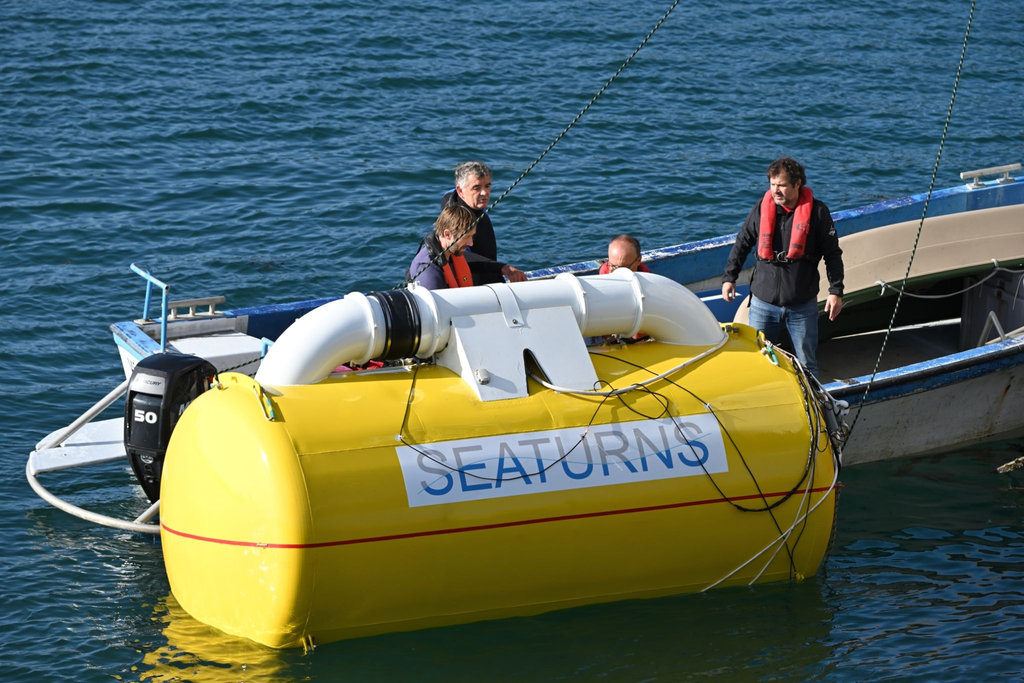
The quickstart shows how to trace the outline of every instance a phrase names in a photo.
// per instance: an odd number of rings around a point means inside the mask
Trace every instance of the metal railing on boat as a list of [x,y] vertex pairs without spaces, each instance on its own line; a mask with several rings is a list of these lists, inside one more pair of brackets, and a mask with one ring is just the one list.
[[980,182],[980,178],[983,176],[1003,174],[1002,176],[995,181],[1001,184],[1006,184],[1016,181],[1010,174],[1011,171],[1019,170],[1023,167],[1021,163],[1014,163],[1005,165],[961,172],[959,176],[962,180],[971,179],[967,186],[973,189],[985,188],[985,184]]
[[[153,503],[140,515],[131,521],[108,516],[75,505],[50,492],[38,480],[37,474],[111,462],[126,456],[122,444],[120,449],[111,448],[111,440],[100,439],[93,446],[68,444],[70,439],[88,425],[104,410],[126,393],[129,383],[126,379],[68,426],[48,436],[39,442],[26,463],[26,477],[31,487],[42,499],[55,507],[81,519],[105,526],[134,532],[156,534],[160,532],[159,524],[150,522],[156,515],[159,509],[159,501]],[[110,432],[117,435],[119,444],[124,425],[120,418],[93,424],[98,426],[94,433],[100,435]]]

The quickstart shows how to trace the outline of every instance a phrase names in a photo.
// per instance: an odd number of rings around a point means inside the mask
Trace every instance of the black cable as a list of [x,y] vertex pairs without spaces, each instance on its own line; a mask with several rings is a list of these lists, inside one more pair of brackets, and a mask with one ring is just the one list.
[[411,404],[415,378],[414,376],[406,406],[406,410],[399,433],[401,443],[438,465],[447,469],[452,472],[456,472],[484,481],[514,481],[520,479],[528,479],[545,473],[568,457],[572,453],[583,443],[601,408],[609,397],[602,398],[584,429],[584,433],[575,444],[558,458],[553,459],[551,463],[532,473],[525,472],[521,475],[500,478],[485,476],[456,467],[435,458],[427,452],[420,449],[414,444],[407,441],[404,435],[409,411]]
[[[460,238],[474,228],[484,215],[488,215],[540,162],[554,147],[568,133],[630,63],[667,19],[677,6],[680,0],[675,0],[631,54],[619,67],[568,125],[559,133],[542,153],[526,168],[514,182],[461,233],[455,239],[452,244],[457,243]],[[444,249],[433,259],[423,266],[419,272],[409,277],[395,288],[403,287],[414,281],[434,260],[446,255],[451,245]]]
[[[824,447],[819,447],[820,437],[822,429],[822,417],[819,411],[812,411],[810,383],[802,365],[796,363],[803,400],[804,410],[810,432],[810,440],[808,458],[804,471],[797,483],[783,496],[773,503],[769,503],[739,446],[710,404],[685,387],[671,379],[665,378],[669,382],[681,389],[707,408],[728,438],[748,473],[764,504],[765,508],[749,508],[731,501],[718,485],[713,476],[703,467],[705,474],[720,496],[738,510],[745,512],[769,512],[781,539],[783,532],[780,524],[772,510],[784,503],[801,490],[801,485],[807,480],[807,491],[813,484],[813,478],[816,467],[816,454],[824,451]],[[805,514],[801,529],[791,544],[785,543],[790,562],[791,575],[795,573],[795,561],[793,554],[809,521]],[[655,374],[648,368],[621,358],[595,352],[591,354],[604,356]],[[687,442],[686,437],[677,425],[677,430]]]
[[[684,386],[666,377],[665,381],[669,382],[688,394],[696,401],[708,409],[735,449],[765,505],[765,508],[750,508],[731,501],[718,485],[711,473],[705,472],[712,484],[721,496],[735,508],[744,512],[761,512],[768,511],[780,505],[799,490],[800,484],[805,480],[810,467],[811,458],[808,459],[808,464],[805,468],[803,476],[791,490],[781,499],[774,503],[768,503],[740,448],[725,425],[709,403]],[[606,357],[654,374],[650,369],[622,358],[592,351],[592,355]],[[808,417],[809,426],[811,421],[806,399],[805,400],[805,413]],[[686,441],[685,435],[680,432]],[[816,433],[812,438],[816,439]],[[812,451],[816,450],[816,445]]]
[[[634,385],[637,390],[644,391],[660,404],[661,410],[656,414],[650,415],[625,402],[621,394],[615,394],[622,406],[645,419],[655,419],[667,415],[675,426],[675,430],[689,448],[709,481],[723,501],[742,512],[768,512],[788,555],[791,577],[797,573],[794,552],[808,524],[807,514],[796,535],[784,533],[780,522],[773,511],[801,490],[802,483],[808,482],[805,492],[812,485],[816,464],[815,454],[823,451],[818,444],[823,422],[820,413],[811,409],[812,392],[808,378],[798,364],[804,409],[811,435],[807,462],[798,482],[786,493],[774,502],[769,502],[741,449],[726,426],[710,404],[686,387],[671,379],[664,379],[680,389],[708,410],[733,446],[763,503],[763,508],[751,508],[731,500],[705,466],[697,451],[669,409],[670,401],[665,395],[640,385]],[[459,472],[483,481],[498,481],[498,478],[464,471],[438,459],[409,441],[405,436],[420,363],[416,363],[399,432],[401,443],[438,465],[452,472]],[[595,419],[610,396],[603,396],[599,400],[578,441],[563,454],[535,472],[501,478],[510,481],[539,476],[567,458],[584,442]],[[642,365],[609,354],[591,353],[654,374],[658,374]],[[599,379],[599,385],[612,386],[607,381]]]
[[972,0],[960,57],[955,78],[952,92],[928,190],[926,196],[914,243],[903,280],[894,306],[892,315],[871,375],[862,395],[852,422],[843,441],[843,446],[848,443],[878,371],[889,338],[894,327],[895,321],[909,277],[911,267],[915,257],[931,197],[934,187],[950,122],[967,49],[976,1]]

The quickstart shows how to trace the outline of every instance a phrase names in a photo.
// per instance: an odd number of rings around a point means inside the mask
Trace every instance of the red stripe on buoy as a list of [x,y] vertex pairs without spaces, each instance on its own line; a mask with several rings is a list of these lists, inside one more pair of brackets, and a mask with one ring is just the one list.
[[[429,530],[380,536],[311,543],[274,543],[221,539],[193,534],[174,529],[161,521],[161,529],[177,536],[203,542],[225,545],[262,548],[297,549],[339,546],[390,541],[432,536],[472,532],[503,528],[619,515],[640,513],[762,498],[760,493],[723,499],[710,499],[624,509],[584,513],[445,529]],[[792,492],[766,493],[763,498],[776,498],[785,496]],[[810,490],[814,493],[828,492],[833,487],[821,487]]]

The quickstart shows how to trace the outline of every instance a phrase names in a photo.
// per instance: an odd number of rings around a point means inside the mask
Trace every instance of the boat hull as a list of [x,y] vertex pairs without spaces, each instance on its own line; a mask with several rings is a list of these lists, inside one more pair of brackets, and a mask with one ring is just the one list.
[[[880,279],[898,288],[913,256],[909,285],[922,287],[938,276],[949,281],[949,292],[967,284],[953,280],[960,277],[983,278],[992,273],[992,258],[1007,268],[1019,270],[1024,262],[1020,227],[1024,195],[1024,179],[999,179],[980,184],[969,184],[835,212],[833,217],[845,251],[848,281],[843,313],[834,321],[821,320],[819,361],[826,390],[850,402],[856,414],[864,387],[871,383],[881,338],[873,339],[863,362],[849,363],[845,353],[833,353],[834,337],[887,329],[897,297],[878,288]],[[941,390],[965,376],[958,372],[947,378],[936,378],[933,369],[959,366],[962,350],[977,345],[991,309],[1010,336],[1021,337],[1019,273],[1005,283],[1004,291],[986,295],[986,307],[965,298],[963,313],[957,300],[938,311],[933,303],[903,297],[897,326],[963,317],[960,345],[937,345],[929,338],[907,357],[896,355],[891,341],[887,343],[881,370],[891,387],[883,397],[872,395],[864,407],[865,417],[875,412],[878,420],[869,420],[884,434],[906,434],[915,414],[927,415],[958,398],[958,389]],[[702,298],[719,321],[743,321],[741,302],[746,295],[751,259],[739,281],[737,300],[729,304],[719,297],[721,270],[736,238],[734,234],[644,252],[644,261],[650,269],[703,294]],[[955,428],[960,419],[943,424],[943,429],[922,428],[920,441],[854,434],[843,450],[846,464],[855,464],[887,457],[911,457],[945,447],[953,448],[1014,435],[1024,429],[1024,417],[995,420],[992,432]],[[274,339],[295,318],[328,300],[317,300],[227,312],[249,336],[248,345],[258,347],[261,335]],[[132,348],[132,362],[159,349],[159,344],[138,330],[134,322],[113,325],[118,345]],[[973,406],[1016,395],[1016,380],[1008,377],[991,380],[990,394],[978,393],[978,381],[972,383]],[[598,271],[599,261],[587,261],[531,271],[530,280],[550,278],[567,273],[582,275]],[[978,366],[971,376],[989,373],[988,347],[977,347],[966,357]],[[236,366],[235,356],[220,358],[213,349],[196,352],[221,368]],[[930,357],[929,379],[922,384],[915,363]],[[889,410],[907,416],[898,427],[885,420]],[[926,206],[928,218],[919,243],[916,231]],[[970,425],[991,423],[986,415],[978,415]],[[886,446],[897,441],[902,444],[899,452]],[[1017,353],[1024,359],[1023,347],[1017,346]]]
[[1024,434],[1020,407],[1024,401],[1024,337],[1018,336],[960,353],[882,373],[875,378],[865,377],[846,383],[832,383],[828,388],[834,397],[847,401],[851,406],[851,419],[857,419],[843,450],[845,465],[854,465],[915,455],[949,451],[988,441],[1013,438]]
[[[1024,179],[1001,179],[894,199],[833,213],[846,268],[843,313],[832,322],[823,315],[819,325],[819,364],[827,392],[849,402],[854,428],[843,448],[844,465],[924,455],[1024,434],[1024,411],[1012,408],[1024,400],[1020,368],[1024,361],[1021,274],[1024,256]],[[644,263],[652,270],[698,291],[718,320],[745,322],[751,255],[737,285],[740,296],[730,305],[720,298],[721,270],[736,239],[731,235],[644,252]],[[955,318],[959,331],[959,343],[948,344],[937,335],[918,333],[912,353],[896,354],[890,339],[880,360],[881,336],[863,337],[858,352],[869,350],[862,362],[850,363],[844,355],[859,335],[885,331],[893,320],[896,293],[907,277],[907,291],[934,295],[965,290],[962,296],[933,301],[905,296],[895,326],[932,324]],[[598,267],[598,262],[583,262],[532,272],[531,277],[552,276],[562,272],[587,273]],[[1006,333],[1001,341],[985,344],[997,331],[982,335],[993,315]],[[841,354],[836,351],[835,337],[849,336]],[[990,279],[991,286],[967,291],[981,279]],[[1007,269],[1001,277],[993,277],[997,266]],[[819,305],[823,305],[827,292],[819,291]],[[930,288],[941,280],[947,286]]]
[[[227,632],[279,647],[541,612],[584,604],[698,591],[708,587],[809,576],[817,570],[827,550],[834,520],[836,467],[820,415],[785,358],[778,367],[760,352],[751,328],[732,326],[721,352],[643,390],[604,400],[557,393],[532,382],[529,397],[485,403],[452,371],[439,365],[342,374],[313,385],[284,387],[272,398],[248,377],[230,374],[186,410],[174,433],[163,471],[161,522],[165,564],[174,596],[193,617]],[[599,378],[618,388],[645,380],[703,349],[650,343],[599,348],[592,356]]]

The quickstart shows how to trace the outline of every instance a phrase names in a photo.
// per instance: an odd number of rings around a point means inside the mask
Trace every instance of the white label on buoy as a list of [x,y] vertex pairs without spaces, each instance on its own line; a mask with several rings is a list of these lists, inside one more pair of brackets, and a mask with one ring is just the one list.
[[720,430],[714,415],[703,414],[688,416],[465,439],[396,448],[406,487],[410,507],[449,503],[726,472],[728,464]]

